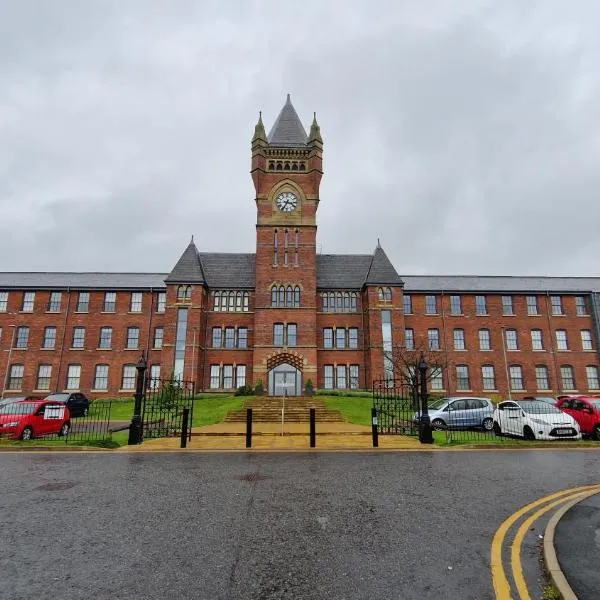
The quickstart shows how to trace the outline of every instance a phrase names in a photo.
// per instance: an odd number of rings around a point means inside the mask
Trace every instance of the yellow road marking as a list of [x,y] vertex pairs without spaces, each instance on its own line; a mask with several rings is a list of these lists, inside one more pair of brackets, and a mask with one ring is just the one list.
[[523,507],[511,515],[500,525],[493,538],[491,552],[491,568],[493,585],[497,600],[512,600],[510,588],[502,562],[502,550],[505,536],[512,525],[530,510],[553,500],[566,496],[572,495],[577,493],[600,488],[600,485],[587,485],[554,493],[539,499]]
[[581,499],[596,494],[600,489],[600,485],[594,489],[569,495],[554,501],[535,512],[524,521],[519,528],[515,536],[511,550],[511,564],[516,587],[521,600],[532,600],[524,577],[521,559],[521,549],[524,538],[531,525],[546,513],[559,505],[575,499]]

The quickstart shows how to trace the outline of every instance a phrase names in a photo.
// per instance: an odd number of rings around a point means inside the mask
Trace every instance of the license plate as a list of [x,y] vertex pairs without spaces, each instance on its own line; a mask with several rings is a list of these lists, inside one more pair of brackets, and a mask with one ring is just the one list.
[[569,435],[573,433],[573,430],[569,428],[560,428],[556,430],[556,433],[559,435]]

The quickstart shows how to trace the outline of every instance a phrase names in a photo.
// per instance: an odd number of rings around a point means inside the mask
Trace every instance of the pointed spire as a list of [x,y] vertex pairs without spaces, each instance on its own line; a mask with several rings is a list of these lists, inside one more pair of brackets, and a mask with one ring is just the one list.
[[365,285],[381,284],[394,285],[403,285],[403,282],[381,246],[378,238],[378,242],[372,257],[368,272],[365,281]]
[[262,119],[262,113],[263,112],[259,111],[259,118],[257,123],[255,127],[255,131],[252,140],[252,146],[263,145],[267,145],[268,141]]
[[313,120],[308,138],[307,145],[313,145],[316,141],[322,145],[323,142],[320,131],[320,127],[317,122],[316,115],[316,111],[314,114]]
[[205,279],[204,274],[200,260],[198,251],[192,235],[191,240],[187,247],[182,254],[175,266],[165,280],[166,283],[194,283],[205,284]]
[[301,147],[306,146],[307,140],[307,134],[291,102],[290,94],[287,94],[287,99],[268,136],[268,141],[270,145],[278,147]]

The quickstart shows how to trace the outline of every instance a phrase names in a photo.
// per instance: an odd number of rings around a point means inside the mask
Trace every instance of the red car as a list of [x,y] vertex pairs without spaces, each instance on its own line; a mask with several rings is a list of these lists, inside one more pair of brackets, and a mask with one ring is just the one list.
[[18,439],[27,440],[37,437],[54,434],[61,436],[66,436],[70,429],[70,414],[68,408],[63,404],[51,401],[37,400],[21,400],[0,407],[0,436],[7,436],[11,439]]
[[580,427],[582,434],[586,436],[590,436],[597,440],[600,440],[600,397],[580,395],[581,396],[563,397],[555,404],[559,409],[569,414],[576,420]]

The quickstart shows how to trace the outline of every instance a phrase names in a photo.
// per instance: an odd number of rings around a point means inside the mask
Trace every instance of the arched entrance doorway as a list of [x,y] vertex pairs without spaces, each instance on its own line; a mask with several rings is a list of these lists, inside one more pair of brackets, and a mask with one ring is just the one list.
[[268,394],[272,396],[283,396],[285,392],[289,396],[297,396],[302,395],[302,371],[298,368],[302,366],[302,359],[296,356],[287,354],[281,354],[268,360]]

